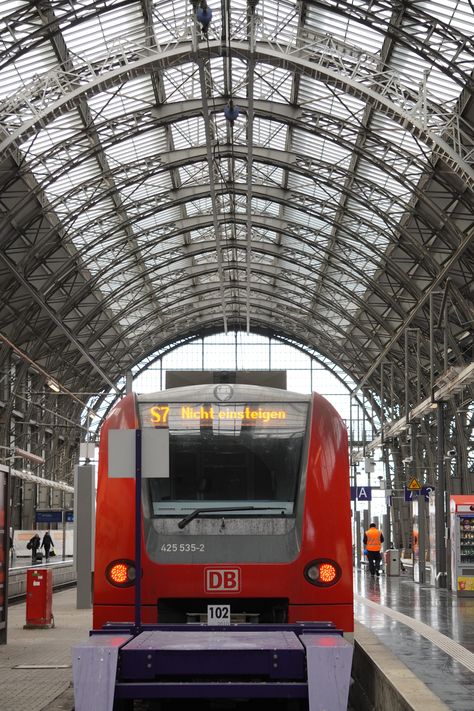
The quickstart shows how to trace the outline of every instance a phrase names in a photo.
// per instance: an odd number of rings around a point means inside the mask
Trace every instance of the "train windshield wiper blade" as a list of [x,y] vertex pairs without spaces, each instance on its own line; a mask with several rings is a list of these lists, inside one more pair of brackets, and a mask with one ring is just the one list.
[[249,506],[245,507],[234,507],[212,508],[197,508],[178,522],[178,527],[182,529],[195,518],[199,516],[202,513],[217,513],[233,511],[247,511],[276,510],[281,511],[281,507],[260,507]]

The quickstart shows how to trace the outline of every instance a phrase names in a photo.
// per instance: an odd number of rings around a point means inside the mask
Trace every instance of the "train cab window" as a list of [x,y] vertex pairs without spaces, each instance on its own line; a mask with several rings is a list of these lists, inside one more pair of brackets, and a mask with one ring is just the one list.
[[258,515],[262,515],[262,508],[268,506],[267,515],[274,515],[275,509],[289,515],[293,513],[300,472],[306,427],[307,403],[282,403],[182,404],[170,403],[168,416],[170,472],[170,479],[150,478],[148,484],[152,516],[183,515],[200,506],[213,507],[242,505],[259,507]]

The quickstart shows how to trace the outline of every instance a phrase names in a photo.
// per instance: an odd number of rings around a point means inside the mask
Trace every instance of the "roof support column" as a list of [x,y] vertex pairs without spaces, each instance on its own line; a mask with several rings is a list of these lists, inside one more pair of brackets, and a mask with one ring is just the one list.
[[437,410],[437,471],[438,475],[435,492],[435,502],[436,506],[435,517],[436,543],[436,585],[441,588],[447,587],[446,546],[445,534],[446,528],[446,484],[444,454],[445,422],[445,403],[439,402]]

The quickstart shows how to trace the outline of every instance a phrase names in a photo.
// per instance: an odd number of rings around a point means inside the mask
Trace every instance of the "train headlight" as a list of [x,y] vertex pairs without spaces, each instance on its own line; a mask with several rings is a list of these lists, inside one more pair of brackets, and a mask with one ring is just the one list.
[[136,575],[135,565],[133,561],[124,559],[112,561],[106,568],[106,579],[113,585],[119,587],[127,587],[134,584]]
[[319,560],[314,560],[307,564],[304,571],[304,576],[308,582],[314,585],[322,587],[327,587],[337,583],[343,573],[340,567],[335,561],[328,559],[317,559]]

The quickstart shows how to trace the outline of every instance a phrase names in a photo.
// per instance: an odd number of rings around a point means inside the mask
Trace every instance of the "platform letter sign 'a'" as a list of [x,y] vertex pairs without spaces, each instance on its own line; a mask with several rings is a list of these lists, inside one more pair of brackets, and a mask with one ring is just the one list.
[[350,486],[351,501],[372,501],[372,486],[357,486],[359,487]]

